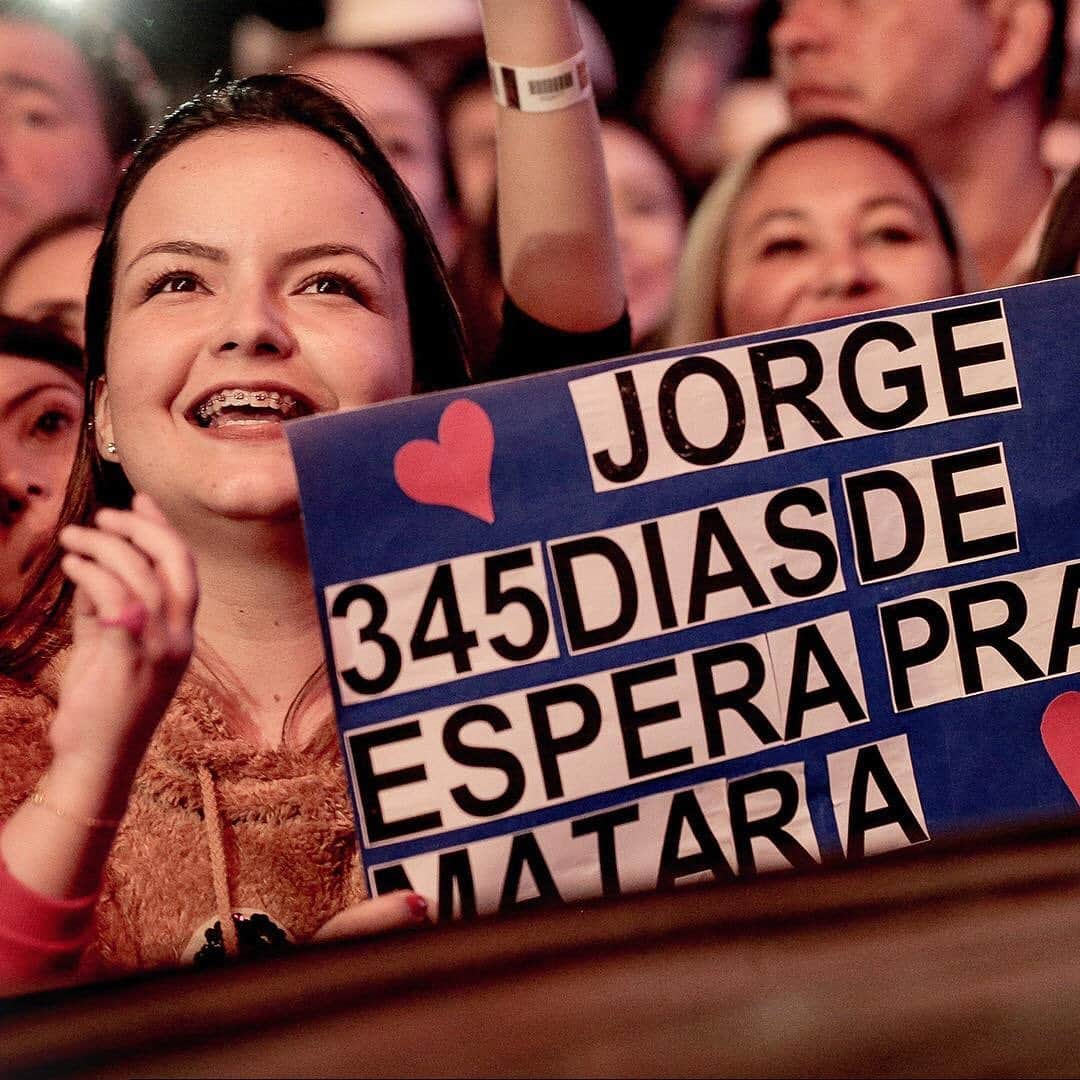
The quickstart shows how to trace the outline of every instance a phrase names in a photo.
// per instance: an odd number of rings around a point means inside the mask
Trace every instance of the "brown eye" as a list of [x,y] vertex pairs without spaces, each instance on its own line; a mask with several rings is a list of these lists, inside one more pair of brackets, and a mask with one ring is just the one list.
[[392,138],[384,143],[387,154],[392,161],[411,161],[420,157],[421,152],[419,148],[404,139],[398,138]]
[[300,293],[330,296],[343,296],[359,302],[363,299],[360,287],[344,275],[336,273],[321,273],[310,279],[299,289]]
[[190,293],[197,291],[200,286],[200,281],[197,276],[188,272],[168,271],[152,281],[145,291],[146,298],[161,294]]
[[193,277],[185,276],[174,276],[164,281],[158,291],[163,293],[186,292],[191,292],[196,288],[197,282]]
[[806,244],[801,239],[794,237],[772,239],[761,248],[761,255],[766,258],[797,254],[806,250]]
[[33,427],[34,434],[45,439],[51,439],[67,431],[74,422],[74,418],[69,414],[61,410],[51,409],[41,413],[35,421]]
[[889,244],[907,244],[916,238],[914,233],[906,227],[895,225],[882,226],[871,231],[868,239]]

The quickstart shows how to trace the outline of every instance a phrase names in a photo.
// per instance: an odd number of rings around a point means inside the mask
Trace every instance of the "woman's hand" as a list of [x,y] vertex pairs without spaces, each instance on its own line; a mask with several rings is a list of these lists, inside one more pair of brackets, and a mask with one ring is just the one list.
[[60,542],[66,551],[61,567],[76,587],[73,608],[73,643],[51,732],[55,764],[79,765],[88,770],[132,775],[189,662],[194,640],[193,622],[199,593],[193,556],[148,495],[135,495],[130,512],[103,508],[96,517],[94,528],[70,526],[61,531]]
[[417,893],[401,890],[349,906],[326,922],[312,937],[312,941],[325,941],[367,936],[405,927],[417,927],[429,924],[427,901]]
[[73,609],[73,641],[50,734],[54,756],[33,797],[24,802],[0,832],[0,852],[12,876],[30,889],[52,898],[86,897],[96,891],[113,836],[113,824],[123,816],[137,767],[191,657],[198,589],[193,557],[153,502],[146,495],[136,495],[131,511],[101,510],[95,528],[69,527],[62,531],[63,569],[76,587]]

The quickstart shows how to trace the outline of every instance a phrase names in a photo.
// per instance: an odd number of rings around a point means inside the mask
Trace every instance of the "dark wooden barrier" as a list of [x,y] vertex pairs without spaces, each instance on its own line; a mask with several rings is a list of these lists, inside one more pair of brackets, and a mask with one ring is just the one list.
[[692,888],[320,948],[218,972],[170,972],[103,985],[54,991],[9,1002],[0,1024],[0,1071],[6,1075],[165,1076],[539,1075],[828,1076],[1080,1076],[1080,827],[1069,825],[945,846],[805,875],[772,876],[734,886]]

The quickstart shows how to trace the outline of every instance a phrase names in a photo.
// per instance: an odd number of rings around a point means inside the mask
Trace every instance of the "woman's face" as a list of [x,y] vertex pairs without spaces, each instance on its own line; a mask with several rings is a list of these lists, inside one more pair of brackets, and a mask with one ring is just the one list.
[[477,86],[470,86],[460,92],[449,105],[446,123],[447,137],[458,189],[461,208],[467,220],[475,225],[483,225],[490,213],[496,184],[496,134],[497,108],[487,81]]
[[35,321],[49,320],[57,324],[68,337],[79,344],[83,344],[86,294],[94,255],[101,237],[101,227],[83,226],[63,233],[36,247],[13,267],[0,294],[0,308],[6,313]]
[[955,270],[940,235],[927,196],[904,167],[877,145],[847,136],[831,136],[788,147],[766,162],[737,202],[730,220],[718,306],[723,331],[732,335],[802,323],[940,297],[956,291]]
[[193,137],[165,156],[145,177],[124,213],[118,240],[111,325],[106,349],[106,377],[97,400],[99,452],[114,441],[115,455],[135,489],[151,493],[182,532],[186,521],[206,522],[208,513],[239,519],[292,518],[297,512],[296,478],[281,427],[282,419],[355,407],[409,393],[413,372],[401,233],[369,181],[342,148],[307,128],[276,125],[218,130]]
[[685,215],[676,179],[664,161],[643,136],[619,124],[605,122],[602,127],[602,141],[612,195],[614,217],[627,291],[634,344],[656,330],[669,309],[685,227]]
[[74,457],[83,408],[81,383],[64,371],[46,362],[0,354],[0,544],[0,612],[10,611],[16,604],[35,561],[43,551],[55,528]]

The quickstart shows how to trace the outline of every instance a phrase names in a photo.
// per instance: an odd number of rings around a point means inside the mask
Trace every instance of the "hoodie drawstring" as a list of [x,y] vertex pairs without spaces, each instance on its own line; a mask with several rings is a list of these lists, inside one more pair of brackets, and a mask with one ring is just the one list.
[[237,932],[233,921],[220,817],[217,798],[211,773],[205,765],[199,765],[197,769],[204,810],[203,818],[209,849],[215,898],[221,927],[223,945],[227,956],[236,957],[239,951]]

